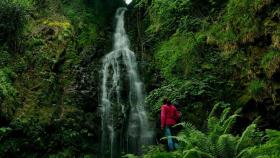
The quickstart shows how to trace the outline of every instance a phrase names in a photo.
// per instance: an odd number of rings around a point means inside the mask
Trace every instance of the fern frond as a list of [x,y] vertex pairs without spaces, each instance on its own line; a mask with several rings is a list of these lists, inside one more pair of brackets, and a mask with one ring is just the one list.
[[260,122],[261,117],[259,115],[257,118],[253,120],[252,124],[258,124],[259,120]]
[[184,131],[189,132],[189,131],[193,131],[197,130],[195,126],[192,124],[188,122],[184,122],[177,124],[172,127],[182,126],[184,129]]
[[231,108],[228,108],[224,109],[221,115],[220,120],[220,124],[224,124],[223,123],[228,117],[230,113]]
[[215,104],[210,113],[208,117],[208,119],[211,117],[213,117],[216,111],[220,105],[220,103],[216,103],[218,104]]
[[242,110],[242,108],[237,108],[239,109],[235,110],[234,114],[240,114]]
[[216,158],[208,153],[203,152],[196,148],[192,148],[194,149],[187,150],[183,152],[183,158]]
[[[250,148],[246,148],[244,149],[239,153],[235,153],[237,154],[236,158],[254,158],[250,156],[252,155],[252,152],[248,149]],[[251,147],[254,148],[256,147]]]
[[216,126],[218,125],[219,121],[216,117],[209,117],[208,120],[208,130],[211,132],[216,130]]
[[[267,143],[259,146],[256,146],[248,148],[246,148],[240,152],[237,156],[237,158],[253,158],[261,156],[267,156],[265,155],[271,156],[276,155],[280,155],[280,150],[279,152],[280,146],[280,144],[271,144]],[[279,158],[278,156],[277,158]]]
[[[175,139],[181,143],[187,144],[189,142],[187,137],[185,136],[187,135],[182,134],[177,136],[172,136],[171,138]],[[167,139],[168,138],[164,137],[162,138],[160,139],[163,140]]]
[[246,148],[239,153],[237,157],[238,158],[240,157],[245,158],[265,157],[269,157],[271,158],[273,157],[278,158],[280,154],[280,131],[272,130],[268,130],[270,129],[266,130],[266,137],[268,137],[268,141],[264,144],[258,146],[254,146],[249,148]]
[[268,138],[269,138],[268,142],[271,143],[280,144],[280,131],[268,129],[267,128],[266,133]]
[[194,130],[189,132],[186,139],[187,139],[186,142],[187,140],[186,146],[187,144],[186,148],[188,149],[195,148],[195,147],[199,149],[204,152],[211,152],[210,148],[212,145],[212,144],[208,138],[208,136],[202,132],[198,130]]
[[226,119],[223,125],[224,128],[223,133],[224,134],[229,133],[233,125],[236,121],[236,120],[239,115],[235,114],[231,116]]
[[234,158],[234,153],[235,147],[237,143],[237,139],[232,135],[228,134],[225,134],[220,136],[217,142],[218,151],[219,153],[219,157],[228,158]]
[[235,155],[237,155],[237,152],[238,154],[240,150],[241,152],[244,148],[249,147],[253,145],[254,145],[254,141],[251,140],[254,139],[253,136],[253,134],[256,130],[256,124],[252,124],[250,125],[246,128],[246,129],[242,134],[242,135],[238,141],[238,142],[235,149]]

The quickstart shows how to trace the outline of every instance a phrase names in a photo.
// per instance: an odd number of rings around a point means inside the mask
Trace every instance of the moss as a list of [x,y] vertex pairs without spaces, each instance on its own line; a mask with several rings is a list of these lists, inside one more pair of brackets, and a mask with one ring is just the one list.
[[271,50],[267,52],[263,57],[261,61],[261,65],[265,72],[268,78],[271,78],[274,73],[279,69],[280,59],[280,52],[276,50]]
[[261,19],[256,17],[257,13],[263,8],[273,2],[270,0],[264,0],[266,1],[258,0],[230,0],[227,4],[225,11],[218,23],[216,23],[210,27],[208,35],[208,43],[216,44],[220,46],[223,50],[227,51],[231,51],[236,50],[239,43],[245,43],[254,42],[255,39],[263,35],[262,27],[261,23]]
[[38,120],[38,124],[41,125],[47,125],[51,122],[52,116],[54,112],[55,108],[53,107],[48,107],[44,106],[40,107],[33,103],[35,102],[31,101],[27,101],[23,106],[22,108],[17,109],[16,113],[14,115],[14,121],[17,120],[23,123],[27,123],[29,122],[31,118],[35,118]]
[[253,80],[249,83],[248,88],[248,90],[251,96],[255,97],[261,94],[265,87],[265,85],[264,81],[258,80]]
[[68,22],[70,21],[54,21],[47,19],[46,21],[45,19],[42,23],[51,27],[56,27],[63,28],[65,30],[70,29],[72,25]]
[[198,48],[203,42],[202,38],[199,39],[198,36],[197,36],[190,34],[183,36],[178,34],[174,34],[169,40],[162,43],[160,45],[156,51],[155,56],[156,61],[156,65],[160,68],[161,72],[163,75],[167,80],[171,80],[180,78],[185,77],[189,74],[196,64],[197,59],[195,58],[199,55],[199,51]]
[[279,29],[279,33],[277,34],[273,34],[272,37],[272,43],[273,47],[278,48],[276,49],[280,49],[280,26]]
[[252,96],[247,92],[245,93],[240,97],[238,98],[236,103],[237,107],[242,107],[242,106],[247,104],[252,98]]
[[[236,48],[236,46],[235,46],[238,39],[237,36],[230,27],[225,24],[221,23],[217,23],[217,24],[212,25],[209,30],[208,33],[207,43],[212,44],[218,44],[222,46],[225,45],[233,45],[233,48]],[[227,50],[229,49],[224,49]],[[231,48],[230,50],[232,50]]]
[[[155,1],[153,5],[149,15],[150,15],[151,25],[148,27],[147,32],[152,33],[157,33],[161,31],[163,30],[161,29],[170,29],[174,30],[174,25],[176,26],[175,20],[176,22],[176,18],[174,15],[176,10],[178,10],[182,11],[187,9],[190,3],[187,1],[182,0],[174,1],[164,0],[160,0],[162,1]],[[178,16],[183,16],[179,14]]]

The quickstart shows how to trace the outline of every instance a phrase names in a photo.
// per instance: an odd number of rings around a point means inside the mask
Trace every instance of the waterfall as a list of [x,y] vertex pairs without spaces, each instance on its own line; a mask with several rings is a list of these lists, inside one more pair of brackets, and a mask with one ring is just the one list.
[[119,8],[116,13],[115,17],[117,21],[114,37],[114,42],[113,51],[109,53],[103,58],[102,73],[101,96],[102,127],[102,138],[101,147],[102,157],[107,158],[109,157],[114,158],[120,157],[122,153],[126,153],[141,154],[141,146],[151,144],[153,132],[149,127],[149,123],[145,109],[143,90],[143,84],[140,80],[137,70],[137,63],[135,53],[129,49],[129,41],[124,26],[124,15],[127,8]]

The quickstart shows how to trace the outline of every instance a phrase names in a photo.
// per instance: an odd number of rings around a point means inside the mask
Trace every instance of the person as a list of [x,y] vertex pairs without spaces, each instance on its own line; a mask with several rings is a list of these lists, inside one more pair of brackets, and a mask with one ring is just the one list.
[[180,114],[179,112],[174,105],[173,106],[171,102],[168,98],[164,98],[166,99],[163,99],[163,104],[161,108],[161,128],[163,132],[164,130],[164,134],[167,138],[167,143],[169,151],[171,151],[177,148],[178,148],[178,144],[173,141],[172,136],[172,129],[171,127],[175,125],[179,119],[180,118]]

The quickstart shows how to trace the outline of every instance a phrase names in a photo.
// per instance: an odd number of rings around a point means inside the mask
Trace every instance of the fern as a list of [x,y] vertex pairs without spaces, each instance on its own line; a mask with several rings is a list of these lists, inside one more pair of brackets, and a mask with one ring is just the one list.
[[208,153],[203,152],[198,149],[194,148],[194,149],[187,150],[182,154],[184,155],[183,158],[216,158]]
[[[256,126],[256,122],[258,122],[258,118],[250,125],[245,129],[241,136],[235,136],[229,133],[231,128],[235,122],[238,115],[239,110],[232,115],[230,115],[231,108],[225,108],[222,112],[221,117],[215,117],[215,114],[218,109],[219,105],[215,105],[208,118],[208,132],[203,132],[199,130],[190,123],[184,122],[175,126],[183,126],[184,128],[178,135],[172,138],[179,140],[181,148],[178,151],[170,153],[169,157],[198,158],[263,158],[269,157],[270,158],[278,158],[280,154],[280,131],[272,130],[266,130],[266,137],[268,141],[264,144],[260,144],[262,135],[263,133],[258,131]],[[155,155],[159,157],[164,157],[166,156],[164,152],[151,152],[147,154],[151,156],[146,158],[154,158]]]
[[14,72],[13,72],[9,69],[7,68],[3,68],[5,69],[0,69],[0,94],[2,93],[5,97],[9,97],[14,96],[16,95],[16,91],[12,85],[12,80],[15,75]]
[[229,133],[231,129],[231,128],[236,121],[236,118],[240,115],[235,114],[233,115],[229,117],[228,116],[228,120],[227,118],[223,124],[224,130],[223,129],[223,134]]
[[249,147],[254,145],[252,139],[255,139],[252,136],[256,129],[256,124],[251,124],[251,125],[246,128],[246,129],[242,134],[241,138],[238,140],[238,144],[236,145],[235,152],[236,154],[243,150],[244,148]]
[[233,152],[234,154],[235,147],[237,143],[237,138],[232,135],[228,134],[225,134],[220,136],[218,142],[217,140],[217,144],[219,151],[218,150],[219,154],[219,157],[231,158],[235,157],[234,156]]
[[222,114],[220,118],[220,124],[223,124],[228,117],[231,109],[229,108],[225,108],[227,109],[224,109]]
[[180,123],[174,126],[175,127],[180,125],[184,127],[184,131],[187,132],[197,131],[196,127],[190,123],[188,122],[182,122],[184,123]]
[[208,118],[213,117],[215,113],[220,106],[220,104],[218,103],[214,105],[208,117]]
[[[178,157],[178,154],[175,152],[171,153],[169,152],[163,151],[159,148],[157,147],[153,147],[150,151],[143,156],[143,158],[174,158]],[[130,157],[128,156],[132,157],[132,155],[125,155],[128,157]]]
[[210,131],[214,131],[216,127],[217,123],[218,125],[219,120],[215,117],[212,117],[208,118],[208,130]]
[[280,146],[280,131],[272,130],[268,129],[267,131],[266,129],[267,138],[268,136],[269,140],[268,142],[271,143],[279,144]]

